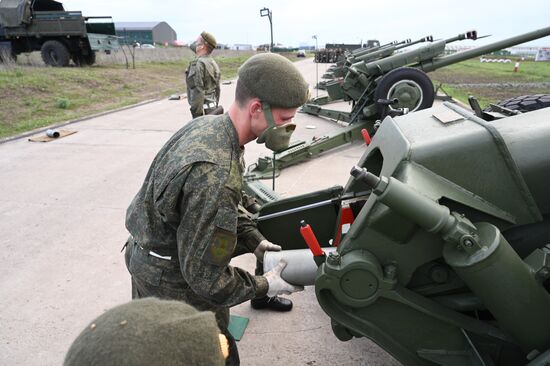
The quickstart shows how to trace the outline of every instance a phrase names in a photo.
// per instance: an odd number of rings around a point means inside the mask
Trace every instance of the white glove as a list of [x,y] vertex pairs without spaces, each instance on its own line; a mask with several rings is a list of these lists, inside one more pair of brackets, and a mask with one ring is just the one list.
[[297,286],[290,284],[281,278],[281,272],[283,271],[287,264],[282,258],[281,261],[270,271],[263,276],[268,280],[269,288],[267,294],[268,297],[273,297],[282,294],[290,294],[294,292],[304,291],[304,286]]
[[266,251],[281,251],[281,246],[274,244],[269,241],[264,239],[258,245],[254,252],[254,254],[259,261],[263,263],[263,258]]

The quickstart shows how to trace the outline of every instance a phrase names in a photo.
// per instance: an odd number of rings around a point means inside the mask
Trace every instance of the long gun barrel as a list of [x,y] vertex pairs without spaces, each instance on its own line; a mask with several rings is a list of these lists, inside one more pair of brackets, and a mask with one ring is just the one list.
[[[395,55],[386,55],[382,58],[374,59],[370,58],[354,63],[350,69],[351,72],[358,71],[366,74],[372,76],[383,74],[400,67],[419,64],[425,61],[430,61],[443,53],[446,45],[453,42],[468,39],[476,39],[478,34],[474,31],[469,31],[445,40],[436,41],[422,47]],[[426,41],[428,37],[422,39],[413,43],[414,44]]]
[[427,61],[421,62],[418,67],[422,69],[423,71],[428,72],[456,63],[492,52],[534,40],[550,35],[550,27],[546,27],[544,28],[506,39],[483,46],[482,46],[455,54]]
[[351,55],[356,56],[362,54],[366,52],[370,52],[374,51],[390,46],[398,44],[400,44],[407,41],[408,40],[405,40],[400,42],[396,41],[389,42],[389,43],[374,47],[368,48],[361,48],[354,50],[350,53]]
[[446,45],[452,42],[468,39],[477,39],[477,33],[474,31],[470,31],[445,40],[436,41],[423,47],[370,62],[358,62],[352,65],[349,69],[351,74],[358,73],[362,73],[372,77],[384,74],[397,68],[406,66],[420,69],[426,72],[429,72],[448,65],[459,62],[491,52],[515,45],[519,44],[550,35],[550,26],[542,29],[537,30],[517,36],[449,56],[440,56],[444,51]]
[[463,33],[458,35],[454,37],[449,38],[445,40],[446,43],[450,43],[466,39],[470,39],[475,40],[478,38],[477,33],[477,31],[473,30]]
[[398,50],[414,45],[425,42],[432,42],[433,40],[433,36],[429,35],[413,42],[410,42],[404,45],[398,46],[394,49]]
[[358,62],[369,62],[385,58],[393,55],[398,50],[414,45],[425,42],[432,42],[434,38],[430,35],[415,41],[408,39],[399,42],[395,41],[381,46],[367,49],[361,49],[360,51],[356,51],[350,55],[344,60],[337,62],[335,66],[332,66],[328,69],[327,78],[344,77],[347,71],[346,67]]
[[351,55],[352,58],[358,58],[371,53],[375,52],[392,47],[396,46],[405,45],[411,42],[410,38],[405,40],[401,41],[400,42],[396,41],[391,42],[387,44],[381,46],[370,48],[362,48],[354,51]]
[[383,48],[379,49],[378,51],[366,53],[360,56],[350,57],[348,61],[351,64],[359,62],[369,62],[385,58],[391,56],[398,50],[427,41],[433,41],[433,36],[427,36],[413,42],[409,39],[405,41]]

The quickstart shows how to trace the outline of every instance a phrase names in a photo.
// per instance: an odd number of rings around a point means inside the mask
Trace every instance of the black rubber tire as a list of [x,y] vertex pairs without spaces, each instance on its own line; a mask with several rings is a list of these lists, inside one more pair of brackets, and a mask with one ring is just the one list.
[[85,66],[92,66],[96,61],[96,53],[92,51],[90,53],[86,55],[82,54],[78,54],[74,55],[71,57],[76,66],[84,67]]
[[[513,110],[519,111],[523,113],[529,112],[545,108],[550,107],[550,94],[537,94],[535,95],[526,95],[512,98],[501,101],[497,103],[497,105]],[[485,112],[491,112],[492,110],[490,106],[484,109]]]
[[[414,68],[402,67],[391,71],[382,77],[375,90],[374,95],[374,100],[377,101],[380,99],[392,99],[390,92],[393,86],[401,82],[406,82],[408,81],[417,84],[422,93],[421,101],[413,108],[409,107],[411,112],[432,107],[435,97],[435,93],[432,81],[423,71]],[[383,114],[385,106],[377,104],[378,113]]]
[[44,43],[41,48],[41,55],[44,62],[48,65],[56,67],[63,67],[68,66],[70,59],[70,55],[69,51],[65,45],[61,42],[56,40],[49,40]]
[[96,53],[93,51],[92,50],[89,54],[84,56],[84,62],[85,62],[87,66],[92,66],[96,61]]
[[76,66],[78,67],[83,66],[82,54],[73,54],[72,56],[71,54],[71,59]]

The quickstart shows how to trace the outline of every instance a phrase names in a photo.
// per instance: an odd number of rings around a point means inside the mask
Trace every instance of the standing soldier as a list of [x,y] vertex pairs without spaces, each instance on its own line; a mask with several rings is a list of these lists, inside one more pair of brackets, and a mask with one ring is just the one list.
[[281,250],[279,246],[268,242],[257,229],[255,224],[241,207],[244,166],[240,163],[245,144],[255,139],[273,151],[280,151],[288,147],[290,136],[296,126],[292,122],[298,107],[307,101],[309,95],[308,86],[300,73],[290,61],[279,55],[270,53],[254,55],[239,68],[234,102],[225,115],[196,118],[181,129],[167,142],[154,159],[142,186],[127,210],[126,226],[131,235],[126,246],[126,262],[131,276],[133,298],[154,297],[184,301],[201,311],[210,310],[215,313],[220,329],[228,339],[230,348],[229,365],[239,365],[239,359],[235,341],[228,331],[229,308],[250,299],[287,294],[304,289],[285,282],[279,275],[286,264],[281,262],[278,267],[262,276],[255,276],[242,269],[228,265],[232,257],[252,251],[261,260],[266,251]]
[[[191,50],[196,53],[197,57],[190,63],[186,71],[187,96],[190,106],[190,110],[193,118],[194,118],[217,111],[220,95],[220,83],[221,75],[220,70],[216,62],[211,56],[212,51],[216,48],[217,43],[215,38],[209,33],[203,31],[194,43],[190,45]],[[213,114],[219,114],[223,113],[223,109],[218,113]]]

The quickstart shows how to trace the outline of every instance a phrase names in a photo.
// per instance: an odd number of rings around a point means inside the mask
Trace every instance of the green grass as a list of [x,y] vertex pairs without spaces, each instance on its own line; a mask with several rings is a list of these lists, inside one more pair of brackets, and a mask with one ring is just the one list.
[[[0,138],[17,134],[34,129],[133,104],[145,100],[165,97],[172,94],[185,92],[184,73],[189,61],[186,59],[177,61],[155,61],[138,63],[135,69],[126,69],[124,65],[98,65],[86,68],[69,67],[61,68],[22,66],[16,65],[0,70],[0,99],[4,107],[0,109]],[[251,55],[228,56],[215,56],[221,70],[223,79],[235,78],[238,67]]]
[[495,63],[482,63],[477,59],[472,59],[440,69],[429,74],[435,85],[443,84],[443,88],[453,97],[466,103],[469,95],[475,96],[479,101],[482,107],[490,103],[495,103],[501,100],[522,95],[535,94],[550,94],[550,88],[548,84],[550,80],[550,62],[520,61],[519,72],[513,72],[515,61],[507,64]]
[[471,93],[460,88],[455,88],[451,86],[447,85],[443,85],[444,92],[451,96],[455,99],[460,101],[467,105],[469,105],[468,99],[470,95],[475,96],[479,103],[482,109],[491,103],[495,103],[498,101],[494,98],[483,95]]
[[[2,104],[0,111],[0,138],[14,135],[38,128],[126,106],[150,99],[161,98],[174,94],[183,94],[186,90],[184,72],[191,58],[183,57],[172,60],[154,60],[154,54],[150,52],[152,59],[136,63],[136,69],[126,69],[124,64],[100,64],[85,68],[72,67],[64,68],[39,67],[27,65],[11,65],[0,69],[0,100]],[[223,80],[235,78],[240,65],[254,53],[227,52],[214,56],[220,68]],[[297,59],[294,54],[284,54],[293,61]]]
[[[185,93],[184,72],[190,59],[183,58],[173,61],[160,61],[138,62],[135,69],[127,69],[122,64],[104,65],[97,65],[87,68],[57,68],[16,65],[0,70],[0,138],[14,135],[34,129],[137,103],[145,100],[165,97],[172,94]],[[514,64],[480,63],[478,59],[473,59],[432,72],[430,76],[436,85],[442,83],[445,90],[454,97],[466,103],[469,95],[475,95],[482,106],[515,96],[530,94],[550,94],[550,88],[545,83],[550,82],[550,63],[526,61],[521,63],[519,73],[513,73]],[[215,57],[220,67],[223,79],[235,78],[238,67],[252,54],[222,54]],[[284,54],[292,61],[300,60],[294,53]],[[494,84],[504,84],[500,88]]]

